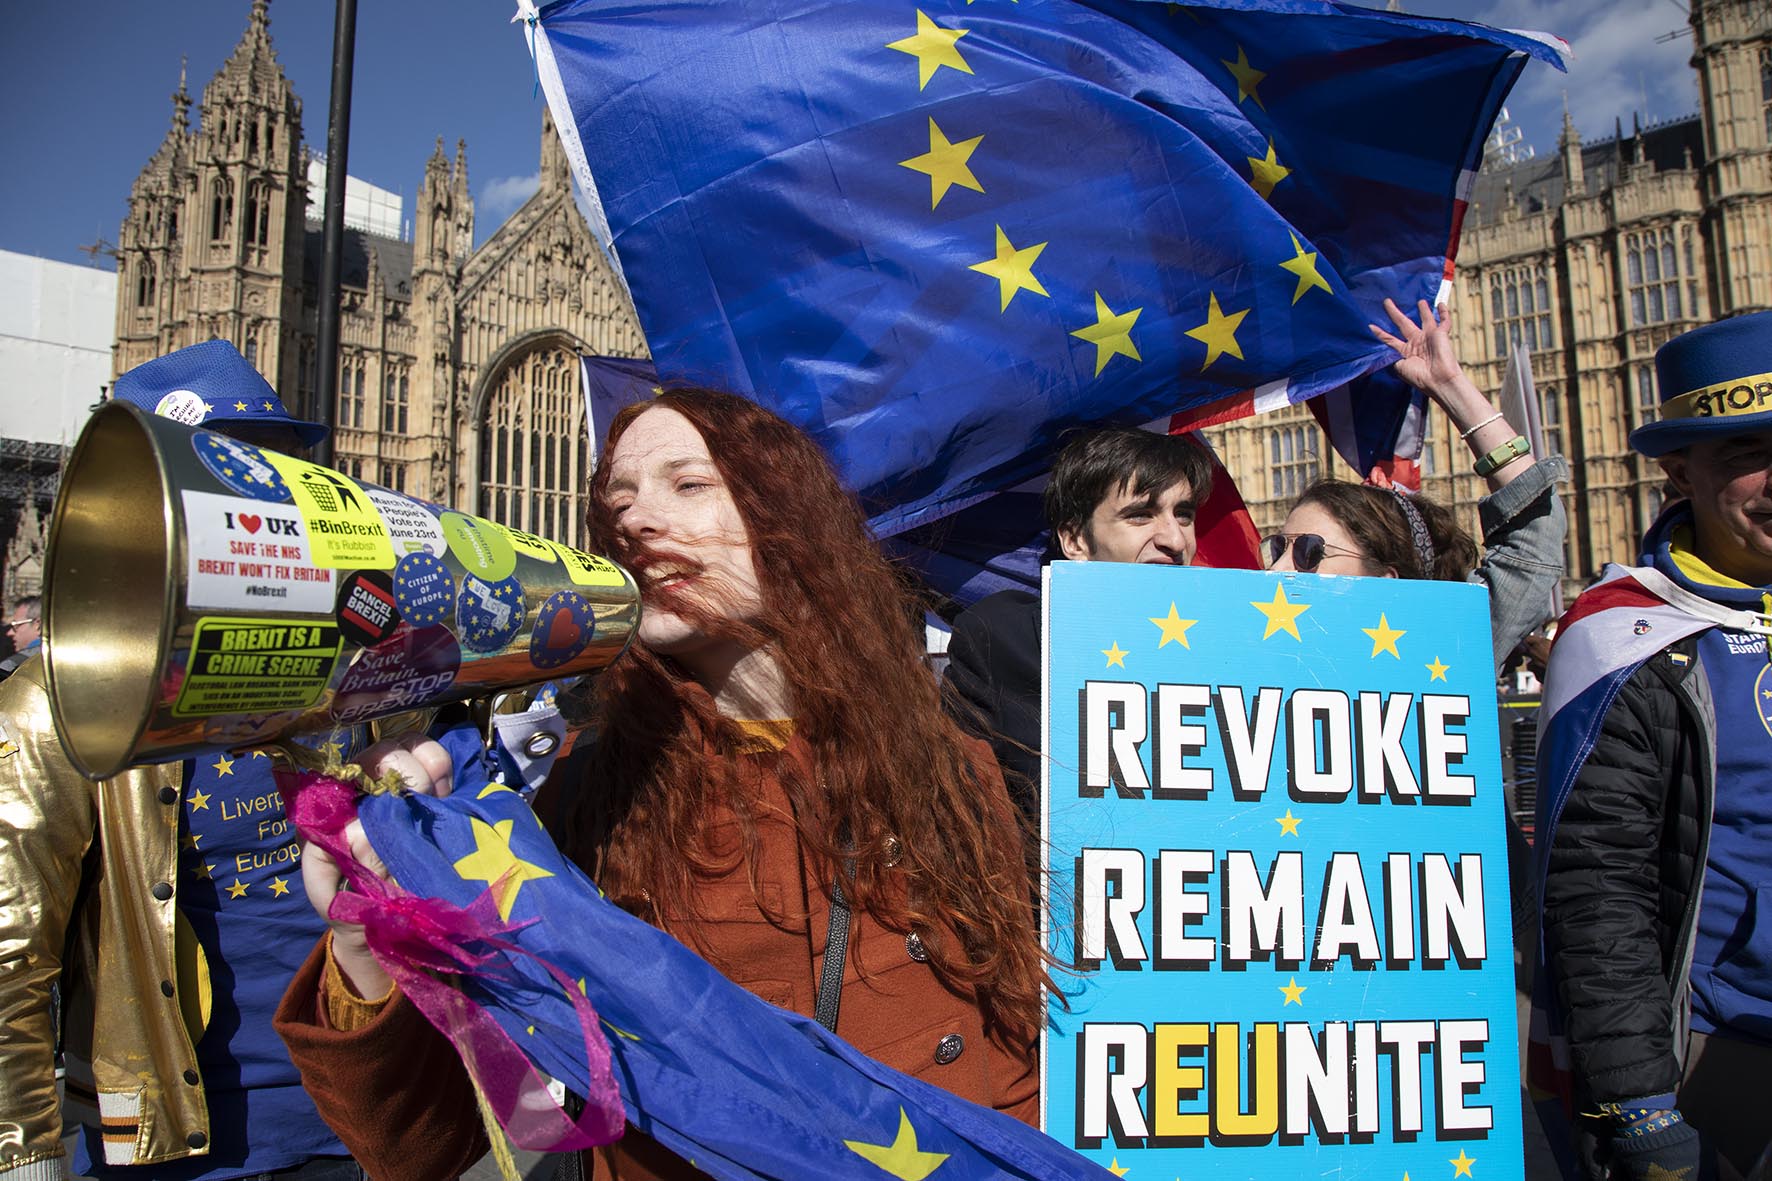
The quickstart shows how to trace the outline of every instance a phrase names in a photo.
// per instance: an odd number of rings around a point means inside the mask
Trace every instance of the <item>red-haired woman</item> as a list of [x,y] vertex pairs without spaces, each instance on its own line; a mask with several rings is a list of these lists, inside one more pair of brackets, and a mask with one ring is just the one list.
[[[837,1033],[885,1063],[1030,1122],[1037,1118],[1033,1044],[1041,1024],[1043,967],[1028,890],[1021,832],[988,747],[963,737],[940,708],[937,684],[922,665],[920,619],[866,531],[861,513],[811,438],[770,412],[729,394],[680,389],[625,411],[614,422],[592,486],[591,540],[636,573],[645,607],[636,642],[597,684],[596,740],[587,759],[567,766],[537,808],[562,846],[613,899],[687,943],[738,984],[783,1007],[813,1013],[836,879],[853,908]],[[453,1176],[483,1150],[470,1098],[451,1066],[449,1088],[410,1095],[415,1053],[404,1040],[424,1030],[402,997],[374,1003],[392,988],[353,928],[336,928],[328,957],[316,953],[287,996],[280,1025],[323,1112],[376,1178]],[[696,1177],[692,1167],[632,1130],[622,1141],[585,1158],[599,1178]],[[393,749],[384,760],[418,783],[443,777],[434,748]],[[337,887],[337,872],[315,848],[304,865],[311,898],[324,914]],[[432,1036],[425,1054],[444,1067],[449,1049]]]

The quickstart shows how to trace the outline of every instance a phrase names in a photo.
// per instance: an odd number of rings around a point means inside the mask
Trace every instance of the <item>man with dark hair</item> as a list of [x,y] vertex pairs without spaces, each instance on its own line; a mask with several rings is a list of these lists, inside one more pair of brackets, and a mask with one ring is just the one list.
[[7,677],[39,650],[41,641],[41,610],[39,596],[27,595],[19,598],[14,605],[5,626],[14,648],[13,653],[0,662],[0,679]]
[[[1189,438],[1115,426],[1078,433],[1059,453],[1043,498],[1054,554],[1071,560],[1190,565],[1196,549],[1195,512],[1212,487],[1212,461],[1207,451]],[[957,618],[953,631],[943,694],[959,721],[990,741],[1016,804],[1032,819],[1038,813],[1041,731],[1041,605],[1038,595],[1012,589],[984,598]]]

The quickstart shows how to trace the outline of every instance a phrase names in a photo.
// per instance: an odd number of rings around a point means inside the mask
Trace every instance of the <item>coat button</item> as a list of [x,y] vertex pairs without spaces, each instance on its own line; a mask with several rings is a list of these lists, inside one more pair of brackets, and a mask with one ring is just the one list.
[[187,1069],[183,1071],[183,1079],[188,1085],[197,1086],[200,1081],[200,1077],[196,1071],[192,1069]]
[[171,980],[162,980],[160,983],[160,990],[164,996],[170,998],[175,995],[175,990]]
[[151,888],[151,894],[157,900],[163,902],[171,900],[174,894],[173,887],[167,882],[157,882]]
[[948,1065],[958,1059],[964,1051],[964,1039],[959,1033],[950,1033],[939,1040],[934,1055],[934,1061],[939,1065]]
[[170,805],[176,803],[178,799],[178,790],[170,786],[164,786],[159,789],[158,796],[159,800],[164,804]]
[[194,1132],[186,1136],[185,1141],[188,1147],[194,1150],[199,1150],[204,1148],[207,1143],[207,1139],[206,1135],[200,1132]]
[[919,934],[914,931],[906,935],[905,944],[907,955],[914,961],[922,963],[929,961],[929,954],[925,945]]

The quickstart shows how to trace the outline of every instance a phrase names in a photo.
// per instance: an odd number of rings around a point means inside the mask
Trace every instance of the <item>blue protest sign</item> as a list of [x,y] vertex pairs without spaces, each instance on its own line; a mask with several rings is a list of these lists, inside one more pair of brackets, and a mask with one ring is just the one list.
[[1046,841],[1051,887],[1047,940],[1055,956],[1072,969],[1068,1012],[1055,1003],[1045,1046],[1045,1129],[1058,1140],[1129,1178],[1319,1176],[1504,1181],[1523,1175],[1503,802],[1486,593],[1463,584],[1088,563],[1054,563],[1046,580]]

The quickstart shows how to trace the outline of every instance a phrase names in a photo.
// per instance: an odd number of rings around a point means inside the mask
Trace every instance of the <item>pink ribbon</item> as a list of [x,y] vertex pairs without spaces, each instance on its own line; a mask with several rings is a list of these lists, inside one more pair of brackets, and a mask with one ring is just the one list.
[[[558,968],[506,938],[528,924],[501,923],[491,889],[464,909],[441,899],[417,897],[366,869],[351,856],[344,831],[357,816],[357,793],[352,787],[310,771],[276,773],[287,813],[303,836],[331,854],[351,888],[336,895],[327,914],[333,921],[363,925],[369,948],[382,968],[439,1031],[449,1038],[513,1144],[528,1150],[548,1152],[587,1149],[616,1141],[625,1129],[625,1113],[611,1072],[609,1047],[595,1011],[574,980]],[[573,1006],[586,1052],[589,1086],[585,1109],[575,1122],[552,1097],[545,1078],[488,1011],[435,973],[493,980],[506,978],[495,966],[501,955],[528,957],[548,972]]]

